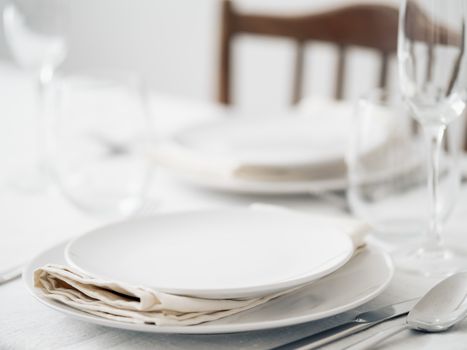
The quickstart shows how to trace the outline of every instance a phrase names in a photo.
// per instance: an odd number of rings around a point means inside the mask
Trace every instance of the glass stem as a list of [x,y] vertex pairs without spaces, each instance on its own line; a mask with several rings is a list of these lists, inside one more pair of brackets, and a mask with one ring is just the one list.
[[443,244],[441,233],[441,226],[439,214],[439,178],[440,168],[439,164],[440,158],[440,154],[442,150],[443,138],[446,127],[445,125],[424,125],[424,130],[426,141],[428,144],[428,186],[429,196],[430,218],[428,232],[429,243],[434,245],[434,247],[438,247]]

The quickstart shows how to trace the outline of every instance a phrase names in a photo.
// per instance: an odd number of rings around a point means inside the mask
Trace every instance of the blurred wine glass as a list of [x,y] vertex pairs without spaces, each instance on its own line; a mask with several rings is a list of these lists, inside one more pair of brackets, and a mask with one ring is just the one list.
[[[429,216],[427,211],[428,195],[426,188],[427,175],[426,168],[427,151],[424,142],[423,132],[411,117],[412,113],[401,99],[399,95],[387,90],[375,89],[361,97],[355,107],[347,155],[348,173],[349,178],[348,199],[353,213],[370,224],[380,238],[389,242],[406,245],[412,240],[419,239],[427,230]],[[461,129],[456,121],[448,128],[446,141],[440,155],[440,196],[439,200],[440,218],[442,225],[447,221],[454,208],[460,187],[459,158],[464,138],[457,130]]]
[[47,119],[47,88],[53,77],[56,69],[64,60],[67,54],[67,47],[66,32],[68,20],[68,2],[61,0],[11,0],[5,6],[3,12],[3,24],[7,44],[16,62],[34,78],[37,93],[36,120],[35,160],[28,169],[20,169],[19,173],[14,175],[11,183],[21,190],[29,192],[41,192],[47,188],[48,182],[45,152],[45,126]]
[[430,218],[426,241],[423,245],[412,250],[398,260],[404,269],[428,276],[434,275],[438,276],[449,275],[467,268],[467,258],[445,247],[443,242],[441,228],[442,224],[441,215],[439,178],[440,178],[440,156],[447,126],[461,115],[465,108],[467,93],[467,60],[465,51],[466,39],[467,2],[463,0],[405,0],[401,3],[399,27],[398,52],[400,86],[404,97],[415,118],[423,128],[428,151],[428,186],[430,209]]
[[140,78],[135,75],[118,72],[87,72],[60,77],[53,81],[51,91],[56,102],[53,112],[54,117],[49,130],[47,148],[51,176],[64,196],[79,209],[92,215],[112,219],[129,216],[140,210],[145,202],[152,177],[152,169],[149,153],[153,128],[147,106],[147,95],[145,85]]

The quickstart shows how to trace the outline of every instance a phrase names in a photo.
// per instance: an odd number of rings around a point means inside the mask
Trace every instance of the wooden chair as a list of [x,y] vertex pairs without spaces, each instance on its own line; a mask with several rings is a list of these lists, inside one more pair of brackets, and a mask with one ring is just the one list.
[[[234,38],[241,34],[288,38],[295,41],[297,46],[293,75],[292,98],[292,105],[302,99],[305,45],[309,41],[324,42],[334,44],[338,49],[337,70],[334,97],[339,100],[343,98],[345,84],[346,62],[346,52],[349,47],[356,47],[372,49],[379,53],[381,63],[378,83],[378,87],[386,87],[387,83],[389,57],[397,52],[398,17],[398,9],[387,5],[356,4],[322,12],[300,15],[269,15],[254,13],[243,13],[236,10],[231,0],[223,0],[221,16],[221,38],[220,49],[218,101],[224,104],[231,104],[231,88],[232,80],[231,69],[232,43]],[[424,36],[431,31],[426,29],[430,22],[430,18],[421,9],[414,5],[408,10],[420,12],[420,20],[406,27],[414,41],[428,41]],[[460,40],[464,43],[464,38],[458,38],[445,27],[440,27],[436,32],[444,38],[447,45],[451,42],[456,43]],[[428,69],[427,78],[429,79],[432,70]],[[467,136],[464,148],[467,152]],[[452,78],[457,77],[454,71]],[[454,83],[452,79],[450,86]]]
[[231,71],[232,41],[238,34],[247,34],[290,38],[296,42],[297,48],[293,76],[292,103],[297,103],[302,96],[305,47],[306,41],[317,41],[335,44],[338,48],[337,75],[334,94],[336,99],[343,99],[346,65],[346,49],[353,46],[373,49],[379,52],[381,60],[378,86],[385,87],[387,83],[389,57],[397,51],[398,9],[389,6],[379,5],[354,5],[318,13],[301,15],[268,15],[238,12],[230,0],[222,0],[222,14],[219,76],[219,102],[226,104],[231,104],[231,88],[232,80]]

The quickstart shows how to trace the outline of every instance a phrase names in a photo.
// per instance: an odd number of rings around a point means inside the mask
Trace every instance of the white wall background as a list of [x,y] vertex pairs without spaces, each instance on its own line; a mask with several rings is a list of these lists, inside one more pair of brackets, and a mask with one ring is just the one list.
[[[72,16],[70,28],[70,52],[63,68],[67,70],[103,67],[138,71],[146,77],[156,91],[206,100],[215,100],[218,45],[218,34],[220,0],[63,0],[70,2]],[[241,108],[250,110],[276,111],[285,107],[289,104],[294,44],[286,40],[243,37],[236,42],[234,99]],[[324,95],[331,91],[333,79],[333,49],[322,45],[313,46],[313,53],[308,59],[307,81],[306,92]],[[236,5],[245,10],[290,11],[298,12],[315,10],[343,3],[350,3],[354,0],[237,0]],[[353,58],[350,73],[350,98],[373,85],[373,81],[361,79],[364,69],[377,69],[373,54],[364,51]],[[10,60],[2,33],[0,48],[0,59]],[[0,8],[4,6],[7,0],[0,0]],[[397,0],[383,0],[397,5]]]

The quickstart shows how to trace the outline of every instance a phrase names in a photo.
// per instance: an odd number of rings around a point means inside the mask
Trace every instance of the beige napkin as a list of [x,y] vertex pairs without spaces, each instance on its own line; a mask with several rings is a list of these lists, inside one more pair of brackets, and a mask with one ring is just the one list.
[[177,169],[183,173],[187,172],[196,176],[218,179],[227,178],[255,181],[281,181],[288,182],[293,181],[326,180],[345,176],[346,170],[344,159],[336,159],[324,160],[320,162],[299,162],[287,164],[257,164],[244,161],[236,161],[232,160],[227,157],[214,157],[179,145],[174,142],[167,142],[159,145],[152,150],[151,155],[157,163],[170,169]]
[[274,294],[259,298],[245,299],[207,299],[174,295],[160,292],[141,286],[135,286],[98,279],[80,272],[75,269],[65,266],[49,264],[36,270],[34,276],[35,287],[40,289],[41,293],[46,297],[58,301],[75,308],[104,318],[132,323],[141,323],[178,326],[193,325],[222,318],[251,308],[264,303],[289,291]]
[[[290,293],[302,287],[298,287],[285,291],[261,297],[246,299],[208,299],[175,295],[159,292],[143,286],[134,286],[123,283],[99,279],[81,272],[71,267],[52,264],[48,264],[36,270],[34,274],[34,285],[44,297],[55,300],[77,309],[103,318],[131,323],[139,323],[154,324],[160,326],[185,326],[198,324],[223,318],[265,303],[284,294]],[[355,247],[363,246],[368,226],[359,221],[347,218],[320,217],[316,218],[320,225],[324,224],[333,225],[351,236]]]
[[210,156],[178,145],[174,142],[167,141],[165,144],[160,144],[150,153],[155,160],[159,164],[170,169],[177,169],[183,173],[187,173],[206,178],[214,179],[231,178],[243,180],[258,181],[281,181],[288,182],[293,181],[326,180],[344,177],[346,173],[346,166],[343,159],[332,159],[315,163],[298,162],[284,165],[275,164],[257,164],[245,162],[238,162],[230,159]]

